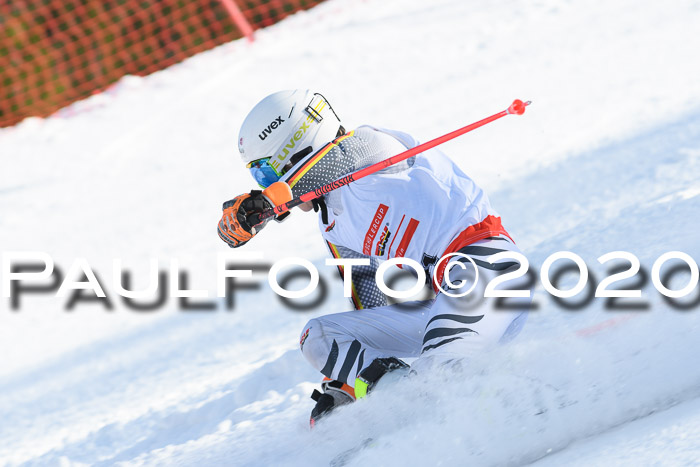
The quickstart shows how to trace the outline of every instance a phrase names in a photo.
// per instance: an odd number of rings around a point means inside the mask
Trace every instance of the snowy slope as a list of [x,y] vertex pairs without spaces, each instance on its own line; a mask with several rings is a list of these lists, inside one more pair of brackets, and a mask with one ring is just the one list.
[[565,450],[544,459],[536,464],[540,467],[567,465],[577,466],[602,465],[697,465],[700,453],[700,400],[695,399],[662,412],[657,413],[614,429],[607,433],[579,442]]
[[[112,258],[120,258],[133,269],[137,286],[146,280],[148,257],[177,258],[190,274],[190,287],[215,291],[216,253],[225,247],[213,232],[222,200],[253,187],[235,154],[236,132],[246,112],[260,97],[280,88],[315,87],[323,91],[350,128],[364,122],[408,130],[423,141],[500,110],[516,97],[534,100],[526,115],[502,120],[443,147],[487,190],[508,228],[536,268],[553,252],[570,249],[583,257],[599,279],[606,274],[595,258],[612,250],[627,250],[637,255],[646,269],[665,251],[681,250],[699,260],[700,151],[700,64],[695,57],[700,10],[696,2],[521,2],[332,0],[259,33],[256,43],[233,42],[144,79],[127,77],[110,91],[77,104],[46,120],[33,119],[0,132],[0,243],[2,251],[41,250],[52,254],[65,273],[74,258],[85,257],[110,289]],[[296,213],[286,224],[272,225],[248,246],[272,259],[288,255],[289,244],[317,265],[333,287],[321,310],[301,313],[287,310],[267,287],[238,294],[235,311],[181,311],[173,298],[164,310],[151,313],[129,311],[113,296],[114,310],[87,304],[67,313],[62,300],[46,296],[23,296],[21,312],[10,312],[6,300],[0,306],[0,465],[94,465],[322,465],[371,436],[377,440],[349,460],[352,465],[434,465],[582,464],[698,463],[700,314],[672,310],[649,285],[643,288],[649,311],[606,312],[599,301],[580,311],[565,311],[539,289],[535,298],[539,305],[518,341],[484,361],[471,362],[456,374],[419,375],[342,411],[310,433],[307,427],[311,391],[319,380],[297,351],[298,333],[310,316],[347,310],[340,283],[322,263],[326,254],[311,214]]]

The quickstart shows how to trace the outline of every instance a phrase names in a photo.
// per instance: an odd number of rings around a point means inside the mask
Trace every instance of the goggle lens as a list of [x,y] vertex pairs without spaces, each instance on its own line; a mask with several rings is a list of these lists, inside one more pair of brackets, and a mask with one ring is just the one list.
[[273,183],[280,179],[280,175],[270,166],[268,162],[270,158],[263,158],[250,163],[248,168],[256,181],[259,185],[265,188],[269,187]]

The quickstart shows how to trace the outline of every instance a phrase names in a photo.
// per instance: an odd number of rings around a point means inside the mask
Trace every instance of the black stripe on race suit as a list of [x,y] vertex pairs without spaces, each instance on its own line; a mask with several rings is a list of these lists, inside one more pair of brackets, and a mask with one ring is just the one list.
[[437,315],[430,319],[426,326],[426,327],[431,323],[436,320],[443,319],[451,320],[466,324],[473,324],[481,320],[485,315],[473,316],[467,316],[452,314],[440,314],[442,315]]
[[441,346],[456,340],[462,339],[462,337],[453,337],[439,342],[439,343],[427,346],[422,349],[421,353],[423,353],[427,351]]
[[482,240],[491,240],[506,241],[510,243],[510,241],[508,238],[502,237],[487,237]]
[[360,372],[363,368],[365,349],[363,349],[359,356],[359,359],[357,367],[356,375],[360,373]]
[[470,246],[466,246],[458,250],[458,252],[469,255],[485,256],[489,256],[506,251],[511,251],[509,250],[499,249],[481,246],[471,245]]
[[361,344],[357,340],[353,340],[350,346],[344,362],[339,372],[337,380],[343,382],[347,382],[348,377],[351,370],[357,358],[361,348]]
[[[469,256],[473,260],[476,265],[485,269],[496,271],[504,271],[512,267],[517,266],[521,263],[517,262],[511,261],[506,262],[492,263],[474,258],[470,255],[483,256],[490,256],[501,252],[512,251],[510,250],[504,250],[486,247],[476,246],[468,246],[460,249],[458,252]],[[469,261],[463,258],[458,258],[457,261],[465,262]]]
[[324,367],[321,371],[322,374],[327,377],[332,379],[331,375],[334,367],[337,361],[339,350],[336,340],[333,340],[330,352],[327,360]]
[[504,271],[515,266],[519,266],[521,264],[517,262],[490,263],[473,258],[472,259],[476,265],[483,268],[490,270],[499,271]]
[[461,333],[471,332],[472,333],[478,334],[477,332],[469,328],[436,328],[431,330],[426,333],[423,340],[423,344],[433,339],[440,337],[445,337]]

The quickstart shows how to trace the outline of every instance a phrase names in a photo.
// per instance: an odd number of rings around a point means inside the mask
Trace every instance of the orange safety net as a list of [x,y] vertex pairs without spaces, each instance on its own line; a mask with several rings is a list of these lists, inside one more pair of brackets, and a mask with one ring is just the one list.
[[[70,103],[104,89],[126,74],[145,75],[167,67],[197,53],[243,36],[220,0],[0,0],[0,127],[14,124],[28,116],[47,116]],[[299,10],[314,6],[324,0],[233,0],[254,30],[270,25]]]

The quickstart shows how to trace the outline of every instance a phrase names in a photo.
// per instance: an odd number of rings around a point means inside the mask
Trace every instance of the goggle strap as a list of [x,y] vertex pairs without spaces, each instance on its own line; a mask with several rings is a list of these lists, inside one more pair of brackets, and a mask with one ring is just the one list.
[[[323,119],[322,114],[321,116],[320,111],[313,107],[312,106],[314,102],[315,96],[307,106],[305,110],[313,119],[320,123]],[[315,105],[318,106],[318,103]]]

